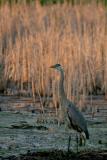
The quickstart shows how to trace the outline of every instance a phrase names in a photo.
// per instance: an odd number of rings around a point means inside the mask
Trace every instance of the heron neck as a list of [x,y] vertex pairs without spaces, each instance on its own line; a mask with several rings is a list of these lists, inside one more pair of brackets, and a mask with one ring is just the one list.
[[64,73],[62,69],[60,72],[60,79],[59,88],[59,92],[60,98],[62,101],[66,99],[66,97],[64,89]]

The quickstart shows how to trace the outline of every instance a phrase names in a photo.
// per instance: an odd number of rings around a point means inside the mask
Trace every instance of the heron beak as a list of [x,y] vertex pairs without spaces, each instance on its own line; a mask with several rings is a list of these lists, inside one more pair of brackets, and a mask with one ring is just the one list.
[[55,66],[53,65],[48,68],[55,68]]

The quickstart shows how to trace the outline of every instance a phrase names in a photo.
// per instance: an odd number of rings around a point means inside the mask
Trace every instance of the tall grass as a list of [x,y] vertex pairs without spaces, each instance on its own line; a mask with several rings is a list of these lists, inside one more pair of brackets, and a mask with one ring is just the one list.
[[65,73],[65,88],[68,98],[76,97],[76,101],[79,101],[80,96],[84,96],[94,92],[98,87],[101,92],[107,94],[107,43],[107,32],[106,27],[107,23],[106,12],[105,8],[101,5],[96,6],[95,4],[82,6],[82,5],[71,6],[66,3],[62,5],[47,6],[41,7],[39,3],[34,3],[36,4],[32,6],[24,5],[14,5],[10,8],[7,4],[1,7],[0,12],[1,17],[0,24],[0,57],[1,64],[4,69],[2,75],[2,79],[5,84],[7,83],[9,79],[16,82],[17,86],[23,90],[25,81],[27,84],[27,89],[30,90],[31,88],[34,98],[35,94],[44,95],[48,96],[53,95],[53,99],[56,106],[57,105],[58,89],[58,84],[59,74],[53,70],[49,69],[49,66],[56,63],[60,63],[64,67]]

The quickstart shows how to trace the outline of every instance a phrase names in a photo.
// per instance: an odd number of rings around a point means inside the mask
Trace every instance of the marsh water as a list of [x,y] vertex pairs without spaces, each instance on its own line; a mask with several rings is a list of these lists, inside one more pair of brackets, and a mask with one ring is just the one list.
[[[71,136],[71,144],[70,148],[73,152],[77,152],[76,132],[72,129],[68,128],[63,124],[59,125],[57,122],[57,118],[54,112],[46,113],[34,112],[28,111],[22,108],[19,110],[20,106],[18,106],[18,110],[11,102],[10,106],[11,105],[13,105],[10,110],[4,109],[3,111],[4,104],[3,106],[4,102],[3,100],[0,104],[1,109],[0,116],[0,156],[5,157],[11,155],[17,155],[26,153],[28,151],[36,152],[37,151],[45,151],[54,149],[67,151],[68,145],[68,138],[70,134]],[[89,114],[90,113],[84,112],[83,113],[87,120],[89,132],[90,134],[90,138],[91,139],[87,140],[86,145],[78,148],[79,151],[83,150],[84,151],[90,151],[92,150],[99,151],[107,149],[107,126],[106,107],[106,103],[103,102],[103,110],[100,111],[102,104],[100,100],[99,102],[100,106],[97,105],[97,110],[99,106],[99,108],[98,113],[95,113],[94,117]],[[7,105],[9,105],[9,103],[7,101]]]

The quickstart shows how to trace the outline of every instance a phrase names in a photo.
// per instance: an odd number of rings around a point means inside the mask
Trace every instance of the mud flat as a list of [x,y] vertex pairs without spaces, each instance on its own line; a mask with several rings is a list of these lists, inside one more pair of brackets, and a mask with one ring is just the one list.
[[[85,146],[78,148],[78,154],[77,152],[76,133],[73,129],[65,128],[65,124],[58,125],[57,117],[56,117],[54,112],[48,108],[45,108],[49,111],[43,114],[39,112],[36,107],[36,109],[33,113],[30,104],[32,102],[24,99],[19,102],[19,100],[10,98],[2,97],[0,105],[2,109],[0,113],[0,160],[4,160],[4,159],[8,160],[18,159],[23,160],[38,159],[36,160],[43,159],[57,159],[61,160],[65,159],[84,159],[82,160],[89,159],[102,159],[107,158],[107,108],[106,101],[99,100],[93,103],[94,111],[94,116],[90,111],[90,110],[83,113],[87,120],[90,135],[90,139],[87,141]],[[71,143],[70,152],[69,155],[67,151],[68,145],[68,138],[71,134]],[[5,108],[7,104],[13,109],[8,110]],[[26,106],[26,102],[29,110],[24,107],[22,106]],[[90,107],[90,104],[87,105]],[[17,101],[17,106],[16,104]]]
[[[37,154],[40,158],[39,153],[41,153],[41,158],[44,156],[52,154],[56,154],[56,158],[60,153],[63,159],[63,154],[66,155],[68,144],[68,138],[70,134],[71,136],[71,146],[70,150],[74,153],[77,153],[77,147],[76,140],[75,131],[71,129],[65,129],[65,127],[63,123],[60,127],[54,120],[54,116],[50,116],[50,119],[49,117],[45,115],[45,122],[41,122],[37,120],[41,118],[41,114],[34,114],[26,112],[21,113],[7,112],[0,112],[0,153],[1,159],[12,156],[16,157],[20,155],[22,160],[24,155],[27,156],[29,150],[29,152],[32,159],[32,154]],[[99,123],[96,119],[94,122],[90,121],[88,125],[89,130],[90,134],[90,138],[87,142],[85,147],[79,147],[78,152],[84,152],[88,154],[92,154],[103,151],[107,150],[107,123],[101,122]]]

